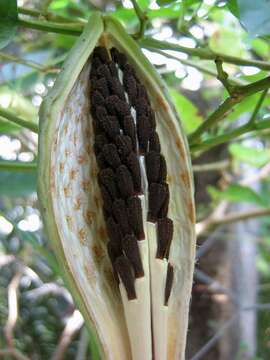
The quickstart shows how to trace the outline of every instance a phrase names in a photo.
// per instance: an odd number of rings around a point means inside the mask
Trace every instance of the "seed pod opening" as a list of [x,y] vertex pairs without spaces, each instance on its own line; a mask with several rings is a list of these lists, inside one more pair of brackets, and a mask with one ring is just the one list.
[[40,114],[39,167],[39,199],[46,229],[75,300],[86,320],[101,359],[137,360],[146,359],[164,360],[184,358],[189,303],[192,280],[195,248],[194,225],[193,188],[190,162],[184,135],[161,79],[133,40],[115,20],[96,13],[90,19],[83,33],[71,51],[53,88],[44,101]]

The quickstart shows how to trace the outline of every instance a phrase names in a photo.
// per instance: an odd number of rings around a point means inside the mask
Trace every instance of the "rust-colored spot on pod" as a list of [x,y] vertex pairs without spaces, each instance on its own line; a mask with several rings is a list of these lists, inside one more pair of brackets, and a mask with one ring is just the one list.
[[86,236],[86,230],[84,228],[80,228],[78,232],[78,237],[81,244],[85,246],[87,245]]
[[92,270],[89,264],[84,264],[84,269],[86,277],[87,277],[88,281],[93,282],[93,280],[96,280],[96,276],[94,272]]
[[89,191],[90,187],[90,181],[88,180],[83,180],[81,183],[81,188],[84,189],[82,190],[86,192]]
[[94,201],[97,208],[99,208],[100,204],[100,200],[98,196],[95,195],[94,197]]
[[100,228],[99,226],[98,233],[100,237],[100,239],[105,240],[107,237],[107,232],[105,228],[101,226]]
[[159,96],[157,98],[158,105],[162,107],[163,110],[167,112],[168,110],[168,105],[166,101],[164,101],[163,97]]
[[88,160],[88,158],[87,153],[84,153],[78,156],[78,164],[86,164]]
[[64,195],[65,197],[69,197],[70,195],[70,184],[68,184],[68,185],[63,187]]
[[187,205],[188,211],[188,215],[190,220],[192,224],[195,224],[196,219],[195,218],[195,213],[193,204],[191,200],[188,200]]
[[190,187],[190,178],[188,172],[180,172],[180,176],[185,186],[189,189]]
[[185,159],[185,154],[183,146],[179,139],[176,139],[176,146],[179,151],[182,158]]
[[65,123],[64,127],[64,131],[65,135],[67,135],[68,129],[68,123]]
[[102,246],[96,244],[92,246],[92,249],[95,255],[95,259],[98,261],[100,261],[106,254],[106,253],[103,248]]
[[60,162],[59,167],[60,173],[63,173],[64,169],[64,162]]
[[69,176],[70,180],[75,180],[76,176],[78,172],[78,170],[77,170],[73,168],[72,168],[69,173]]
[[87,224],[90,225],[93,223],[93,219],[95,215],[96,214],[92,211],[88,209],[84,214],[84,218]]
[[79,210],[81,209],[81,204],[82,204],[80,196],[77,196],[75,200],[74,206],[74,210],[78,211]]

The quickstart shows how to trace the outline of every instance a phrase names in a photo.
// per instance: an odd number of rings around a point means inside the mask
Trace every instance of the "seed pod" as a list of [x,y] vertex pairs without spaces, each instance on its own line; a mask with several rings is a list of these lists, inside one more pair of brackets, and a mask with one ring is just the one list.
[[[188,313],[195,253],[193,190],[191,166],[185,138],[177,117],[168,97],[166,88],[156,71],[143,54],[137,44],[113,18],[94,13],[84,31],[69,54],[54,85],[43,102],[40,113],[39,162],[39,185],[38,192],[44,224],[68,285],[91,333],[91,337],[100,359],[121,360],[169,360],[184,359]],[[154,152],[154,165],[148,152]],[[122,72],[124,81],[117,75]],[[146,155],[148,159],[148,171],[146,167]]]

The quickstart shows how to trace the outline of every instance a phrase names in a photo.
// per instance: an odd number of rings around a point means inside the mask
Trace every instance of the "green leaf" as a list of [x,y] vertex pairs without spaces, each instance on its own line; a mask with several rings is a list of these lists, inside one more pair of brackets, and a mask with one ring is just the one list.
[[[255,105],[258,101],[260,96],[260,94],[255,94],[253,95],[248,97],[244,99],[241,103],[236,105],[233,109],[233,110],[227,117],[228,120],[234,121],[238,119],[242,114],[247,113],[251,113],[254,109]],[[266,106],[270,104],[270,96],[267,96],[264,101],[262,106]]]
[[192,132],[202,123],[203,119],[199,112],[198,108],[187,98],[174,89],[172,87],[170,90],[170,95],[171,95],[178,114],[185,130],[188,134]]
[[247,163],[255,167],[260,167],[266,165],[270,160],[270,149],[258,149],[240,144],[234,143],[236,144],[231,144],[229,147],[229,151],[235,160]]
[[148,18],[153,19],[158,18],[177,19],[179,18],[182,12],[182,8],[181,4],[172,4],[172,5],[158,9],[149,10],[147,13]]
[[164,6],[169,5],[177,0],[158,0],[156,1],[159,6]]
[[270,34],[270,1],[268,0],[237,0],[240,16],[240,20],[243,25],[251,35],[256,36],[262,36]]
[[18,20],[17,1],[15,0],[1,0],[0,3],[0,20],[1,18],[0,25],[0,49],[6,46],[12,39],[15,35],[16,33]]
[[256,53],[257,54],[262,57],[267,58],[270,54],[270,48],[269,43],[261,39],[257,38],[255,40],[254,38],[251,42],[252,47]]
[[15,173],[11,171],[0,171],[0,194],[5,195],[10,197],[14,197],[25,196],[31,194],[36,191],[37,175],[36,171],[34,170],[29,172],[21,173],[19,172]]
[[237,1],[238,0],[228,0],[227,3],[227,5],[231,13],[238,18],[239,18],[240,15],[238,6]]
[[220,27],[210,38],[209,43],[210,48],[214,51],[220,53],[225,53],[225,54],[233,56],[246,57],[246,50],[244,44],[241,39],[241,37],[238,31],[231,30],[224,27]]
[[232,184],[224,190],[222,191],[212,186],[208,186],[207,189],[212,198],[216,200],[225,200],[233,202],[239,202],[252,203],[261,206],[267,206],[267,205],[262,197],[253,190],[251,188],[237,184]]

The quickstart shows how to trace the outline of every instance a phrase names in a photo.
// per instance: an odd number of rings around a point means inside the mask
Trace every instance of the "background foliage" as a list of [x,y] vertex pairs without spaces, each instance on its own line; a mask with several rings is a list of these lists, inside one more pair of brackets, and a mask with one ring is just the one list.
[[[43,98],[51,88],[65,58],[80,33],[91,12],[97,8],[116,17],[137,40],[166,82],[188,137],[194,165],[196,192],[199,242],[203,247],[212,231],[223,225],[254,218],[260,219],[255,238],[256,254],[256,270],[260,277],[256,287],[256,303],[252,306],[259,311],[256,326],[257,346],[249,358],[266,359],[270,357],[269,333],[270,329],[269,302],[270,290],[269,253],[270,241],[269,230],[270,198],[269,194],[270,152],[269,148],[270,120],[269,111],[270,97],[267,91],[270,86],[270,79],[267,74],[270,68],[270,2],[265,0],[254,1],[248,0],[206,1],[190,0],[175,1],[169,0],[108,1],[104,0],[19,0],[1,0],[0,5],[0,60],[0,228],[0,358],[33,359],[90,359],[89,339],[83,325],[83,321],[62,281],[60,269],[42,229],[36,193],[36,178],[38,110]],[[202,346],[189,351],[192,359],[206,358],[208,351],[205,346],[220,330],[207,319],[204,325],[210,329]],[[209,290],[211,283],[197,273],[193,298],[201,281],[205,286],[203,295]],[[235,358],[244,358],[249,344],[241,344],[235,351]],[[212,346],[218,346],[222,333]],[[192,314],[190,327],[191,337],[193,329]],[[236,205],[240,207],[240,211],[234,211]]]

